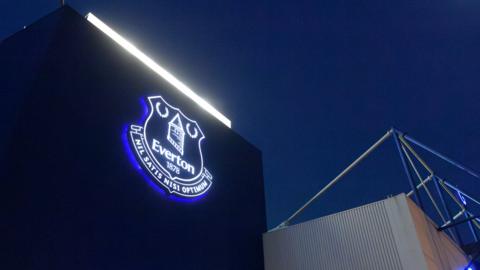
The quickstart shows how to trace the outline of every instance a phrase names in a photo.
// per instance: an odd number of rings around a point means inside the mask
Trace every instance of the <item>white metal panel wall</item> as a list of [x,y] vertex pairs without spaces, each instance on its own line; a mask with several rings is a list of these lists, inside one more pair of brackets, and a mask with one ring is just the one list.
[[356,269],[413,269],[417,270],[426,269],[425,261],[422,256],[420,245],[416,238],[414,225],[409,214],[404,194],[399,196],[310,221],[267,233],[263,235],[264,245],[265,269],[271,270]]

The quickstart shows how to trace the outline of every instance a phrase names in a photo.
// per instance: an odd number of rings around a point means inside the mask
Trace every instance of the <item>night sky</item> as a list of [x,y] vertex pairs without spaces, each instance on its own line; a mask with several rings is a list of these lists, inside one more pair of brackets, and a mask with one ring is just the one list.
[[[480,114],[478,109],[480,102],[480,2],[476,0],[450,1],[238,1],[77,1],[66,1],[81,14],[92,12],[183,81],[232,120],[233,129],[263,151],[267,211],[269,229],[279,224],[388,130],[393,125],[423,142],[475,169],[480,170]],[[300,220],[316,217],[346,209],[408,190],[408,184],[393,142],[389,140],[374,154],[304,213]],[[60,1],[0,1],[0,39],[7,37],[57,8]],[[480,181],[451,168],[425,152],[419,151],[440,175],[480,198]]]

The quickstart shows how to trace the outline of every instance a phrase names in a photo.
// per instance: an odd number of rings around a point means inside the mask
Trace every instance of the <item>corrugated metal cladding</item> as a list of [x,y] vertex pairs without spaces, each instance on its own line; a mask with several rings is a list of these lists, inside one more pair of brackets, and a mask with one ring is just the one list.
[[291,270],[316,269],[351,269],[353,265],[357,269],[403,269],[393,236],[384,201],[381,201],[307,222],[269,233],[264,235],[264,246],[266,270],[276,270],[287,269]]
[[265,270],[300,270],[343,269],[410,269],[414,270],[429,269],[444,269],[442,268],[428,268],[423,249],[418,238],[415,222],[410,212],[405,194],[400,195],[384,200],[289,227],[266,233],[263,237],[264,245]]

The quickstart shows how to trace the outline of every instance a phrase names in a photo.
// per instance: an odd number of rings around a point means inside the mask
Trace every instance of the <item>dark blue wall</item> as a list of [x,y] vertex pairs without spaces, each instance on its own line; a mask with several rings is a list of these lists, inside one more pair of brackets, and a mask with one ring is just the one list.
[[[2,216],[0,224],[2,257],[0,264],[5,269],[263,269],[261,234],[266,228],[261,152],[230,129],[204,111],[123,50],[74,11],[66,6],[0,43],[1,111],[2,121],[0,151],[1,200]],[[174,200],[140,174],[130,161],[122,136],[126,125],[138,123],[144,112],[139,100],[150,95],[161,95],[199,123],[206,137],[202,146],[205,164],[214,177],[212,187],[204,197],[194,202],[181,202]]]

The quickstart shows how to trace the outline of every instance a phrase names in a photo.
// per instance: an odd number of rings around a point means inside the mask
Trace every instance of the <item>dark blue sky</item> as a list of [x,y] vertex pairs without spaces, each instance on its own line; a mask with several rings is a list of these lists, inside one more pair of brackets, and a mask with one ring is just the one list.
[[[393,125],[469,166],[480,170],[480,148],[478,142],[480,135],[480,2],[475,0],[455,1],[190,1],[76,1],[66,2],[82,14],[92,12],[177,76],[231,119],[235,130],[263,151],[268,220],[269,227],[275,226],[287,217]],[[388,141],[379,151],[306,212],[303,218],[310,218],[334,212],[407,190],[408,186],[392,141]],[[0,6],[0,38],[4,38],[58,7],[58,1],[1,1]],[[439,174],[480,196],[480,182],[445,166],[429,155],[423,154]]]

